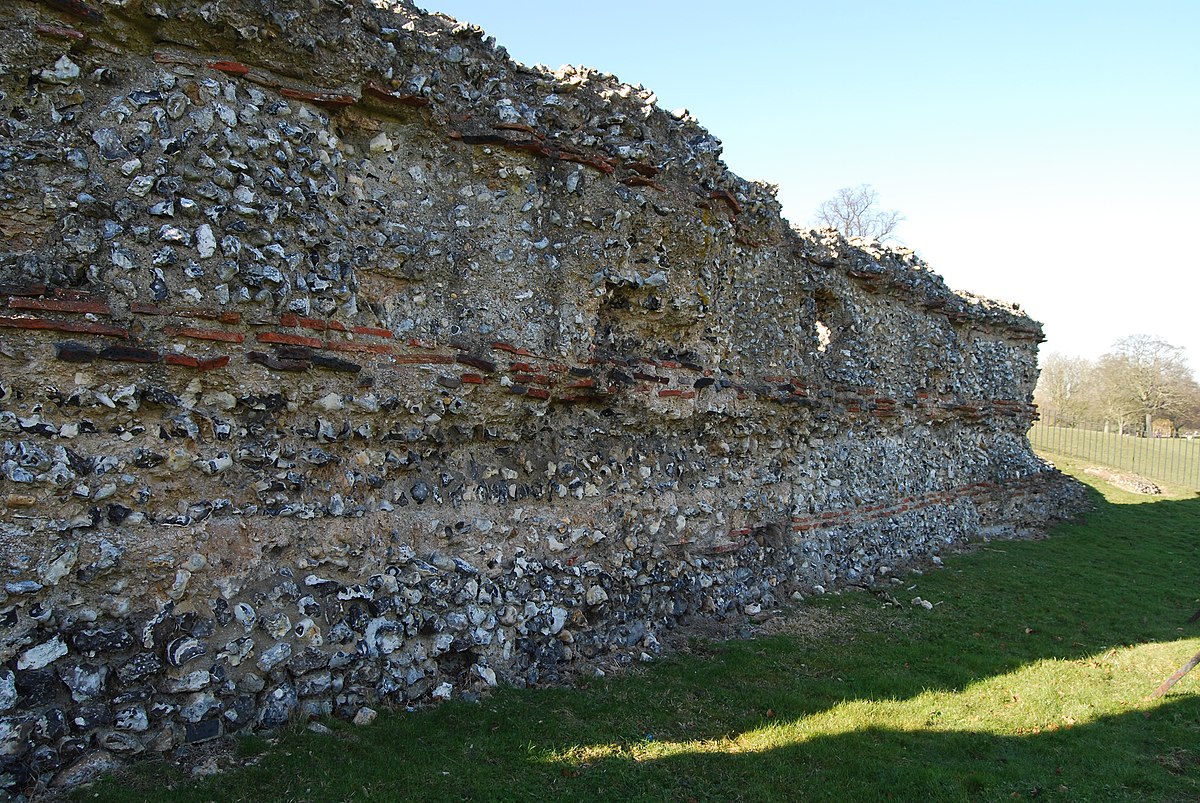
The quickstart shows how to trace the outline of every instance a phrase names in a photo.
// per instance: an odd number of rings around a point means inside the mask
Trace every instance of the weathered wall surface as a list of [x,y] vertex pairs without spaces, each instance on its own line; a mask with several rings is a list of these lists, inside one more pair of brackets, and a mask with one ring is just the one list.
[[738,615],[844,582],[863,583],[975,533],[1038,526],[1070,505],[1071,490],[1027,448],[1039,326],[1009,307],[952,293],[914,255],[788,229],[768,188],[738,179],[719,162],[720,143],[689,118],[659,111],[650,92],[587,69],[546,72],[515,65],[476,29],[400,6],[316,1],[297,11],[266,1],[17,0],[4,4],[0,85],[0,553],[0,771],[8,789],[79,778],[110,759],[324,712],[352,715],[364,704],[474,693],[492,684],[553,682],[565,668],[658,649],[657,635],[690,617]]

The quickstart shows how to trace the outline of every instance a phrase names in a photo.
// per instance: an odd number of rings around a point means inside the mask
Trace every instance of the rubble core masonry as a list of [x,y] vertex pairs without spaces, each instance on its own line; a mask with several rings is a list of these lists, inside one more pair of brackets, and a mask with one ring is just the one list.
[[1073,510],[1076,488],[1029,451],[1039,325],[1006,305],[953,292],[911,252],[788,227],[771,188],[739,179],[720,162],[720,143],[689,116],[657,109],[652,92],[593,70],[525,68],[474,27],[400,3],[271,1],[9,0],[0,11],[0,555],[0,782],[11,792],[80,779],[87,767],[318,714],[352,717],[366,705],[475,694],[495,684],[552,684],[567,671],[656,654],[663,632],[695,618],[739,617],[840,584],[864,584],[976,534],[1020,533]]

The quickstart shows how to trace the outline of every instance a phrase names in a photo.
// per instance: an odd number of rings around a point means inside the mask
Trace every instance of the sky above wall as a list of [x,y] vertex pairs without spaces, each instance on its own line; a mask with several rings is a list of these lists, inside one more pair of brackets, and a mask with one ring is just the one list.
[[809,224],[818,205],[842,187],[871,183],[883,206],[906,215],[897,237],[924,257],[951,287],[1017,303],[1046,327],[1044,351],[1096,358],[1124,335],[1147,332],[1184,348],[1200,376],[1200,52],[1200,1],[1052,0],[977,3],[893,0],[821,2],[614,0],[587,5],[509,0],[418,0],[425,8],[480,25],[524,64],[587,65],[654,90],[663,109],[688,108],[725,146],[723,160],[739,176],[777,184],[785,216],[796,225]]

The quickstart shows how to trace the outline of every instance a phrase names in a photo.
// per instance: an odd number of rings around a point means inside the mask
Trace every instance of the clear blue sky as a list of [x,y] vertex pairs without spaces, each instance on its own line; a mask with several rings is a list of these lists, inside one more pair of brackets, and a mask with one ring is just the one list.
[[519,61],[556,67],[564,63],[589,65],[656,91],[662,108],[688,107],[725,145],[724,160],[740,176],[778,184],[785,215],[796,224],[808,223],[816,207],[839,188],[868,182],[879,192],[881,204],[907,216],[897,233],[955,287],[1018,303],[1047,327],[1045,350],[1096,358],[1123,335],[1149,332],[1183,347],[1200,373],[1200,0],[1123,2],[1051,0],[988,3],[843,0],[839,2],[667,2],[615,0],[589,5],[491,0],[425,0],[423,6],[482,26]]

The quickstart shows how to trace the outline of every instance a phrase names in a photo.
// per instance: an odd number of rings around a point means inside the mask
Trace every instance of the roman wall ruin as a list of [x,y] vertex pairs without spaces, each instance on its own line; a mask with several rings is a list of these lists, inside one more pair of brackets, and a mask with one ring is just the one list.
[[1012,307],[953,292],[914,253],[788,227],[770,187],[738,179],[720,162],[720,143],[687,114],[659,110],[652,92],[590,69],[521,67],[479,29],[396,2],[225,0],[11,0],[0,8],[0,549],[0,777],[10,792],[77,780],[122,758],[324,713],[352,717],[365,706],[478,694],[494,684],[551,684],[570,671],[657,654],[664,632],[697,618],[743,617],[844,584],[867,584],[973,536],[1038,528],[1077,504],[1075,489],[1028,449],[1039,326]]

